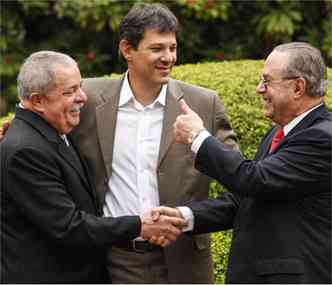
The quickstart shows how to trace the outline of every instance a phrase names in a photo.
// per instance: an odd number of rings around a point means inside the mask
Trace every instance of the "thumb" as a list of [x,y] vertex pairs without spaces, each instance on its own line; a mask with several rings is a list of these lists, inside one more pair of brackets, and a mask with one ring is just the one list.
[[151,215],[152,219],[154,222],[158,220],[161,214],[160,211],[160,207],[157,207],[151,210]]
[[184,99],[182,99],[179,101],[181,110],[183,113],[184,114],[189,114],[193,113],[193,112],[187,104]]

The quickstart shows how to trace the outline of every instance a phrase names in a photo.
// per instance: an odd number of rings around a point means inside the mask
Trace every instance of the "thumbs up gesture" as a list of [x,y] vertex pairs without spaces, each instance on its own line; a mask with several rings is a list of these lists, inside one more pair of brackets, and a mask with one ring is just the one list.
[[178,116],[174,124],[175,141],[178,143],[186,144],[190,144],[194,141],[193,140],[204,128],[203,122],[199,116],[188,106],[186,102],[183,99],[179,101],[182,114]]

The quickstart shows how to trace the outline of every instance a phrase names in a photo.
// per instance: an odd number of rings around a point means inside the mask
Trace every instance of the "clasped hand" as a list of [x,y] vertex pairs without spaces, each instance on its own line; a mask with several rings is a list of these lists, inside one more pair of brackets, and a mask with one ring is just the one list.
[[178,209],[174,208],[165,207],[161,206],[155,208],[148,213],[144,214],[141,218],[142,223],[141,232],[141,237],[149,242],[163,247],[167,246],[176,240],[178,236],[182,234],[182,229],[187,226],[187,223],[182,216],[180,211]]

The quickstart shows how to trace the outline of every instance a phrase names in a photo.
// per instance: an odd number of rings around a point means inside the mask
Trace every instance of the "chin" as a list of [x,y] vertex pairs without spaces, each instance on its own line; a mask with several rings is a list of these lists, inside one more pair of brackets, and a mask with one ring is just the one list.
[[264,115],[266,118],[271,119],[272,117],[272,116],[271,112],[267,111],[268,110],[263,110]]
[[167,84],[168,83],[170,78],[169,77],[168,75],[167,77],[165,77],[161,78],[160,83],[163,84]]

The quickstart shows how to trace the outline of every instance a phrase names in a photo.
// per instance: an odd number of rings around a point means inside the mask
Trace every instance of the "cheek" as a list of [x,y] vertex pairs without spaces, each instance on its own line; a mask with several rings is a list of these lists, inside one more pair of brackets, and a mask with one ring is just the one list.
[[173,57],[173,62],[174,64],[177,60],[177,56],[176,53]]

